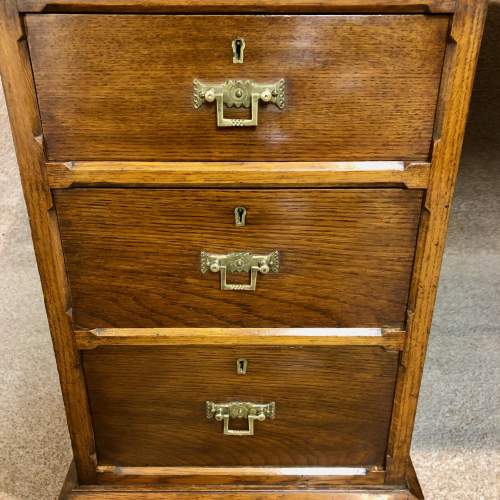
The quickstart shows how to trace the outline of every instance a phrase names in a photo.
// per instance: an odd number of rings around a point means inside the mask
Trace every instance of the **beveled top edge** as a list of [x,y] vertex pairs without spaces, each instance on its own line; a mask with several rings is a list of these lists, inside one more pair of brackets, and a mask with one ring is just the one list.
[[454,13],[457,0],[17,0],[18,10],[24,13],[61,12],[69,13],[73,12],[86,13],[111,12],[122,13],[247,13]]

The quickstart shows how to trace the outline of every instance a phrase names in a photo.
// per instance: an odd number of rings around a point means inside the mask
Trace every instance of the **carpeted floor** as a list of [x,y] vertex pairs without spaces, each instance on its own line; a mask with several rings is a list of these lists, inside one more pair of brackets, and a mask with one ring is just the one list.
[[[452,500],[494,500],[499,498],[498,489],[500,458],[499,418],[500,326],[500,3],[492,3],[490,9],[452,218],[414,437],[413,459],[427,499]],[[3,96],[0,95],[0,432],[0,500],[55,499],[71,457],[58,380],[20,185]]]

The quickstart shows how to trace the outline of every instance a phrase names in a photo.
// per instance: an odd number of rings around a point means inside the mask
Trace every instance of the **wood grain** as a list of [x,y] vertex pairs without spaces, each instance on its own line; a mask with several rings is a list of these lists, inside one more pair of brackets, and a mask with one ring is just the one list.
[[424,496],[419,482],[411,458],[408,464],[406,478],[407,485],[409,490],[413,495],[416,500],[424,500]]
[[213,491],[209,492],[205,491],[137,491],[133,492],[119,491],[86,490],[73,492],[67,500],[84,500],[88,499],[111,500],[174,500],[195,497],[200,500],[251,500],[259,499],[272,500],[397,500],[414,500],[415,498],[408,490],[402,489],[342,489],[307,491],[282,491],[278,490],[270,491],[245,491],[233,492]]
[[112,466],[97,466],[97,480],[100,485],[133,488],[139,486],[145,488],[160,489],[166,486],[182,488],[194,488],[209,487],[229,489],[234,489],[239,485],[251,488],[273,487],[286,489],[309,488],[325,488],[335,486],[380,485],[384,483],[385,472],[381,468],[329,467],[181,467],[134,467]]
[[[54,192],[72,295],[72,313],[75,326],[86,329],[113,327],[119,328],[170,327],[384,327],[403,328],[422,194],[419,190],[369,190],[347,189],[283,190],[67,189]],[[280,272],[258,276],[256,292],[221,291],[219,273],[201,274],[200,255],[201,250],[218,253],[246,250],[259,253],[280,250]],[[247,226],[234,226],[234,208],[241,205],[247,207]],[[248,274],[231,274],[230,282],[248,282]]]
[[405,340],[405,332],[400,330],[370,328],[317,328],[313,329],[301,328],[292,329],[234,328],[179,328],[133,329],[119,328],[111,329],[79,330],[75,331],[77,345],[79,349],[94,349],[101,346],[120,345],[152,346],[157,345],[222,345],[226,344],[239,345],[312,345],[316,346],[349,345],[367,345],[378,346],[390,349],[402,350]]
[[[4,0],[0,5],[0,67],[10,115],[80,484],[68,498],[199,498],[204,500],[258,498],[422,499],[409,456],[411,436],[471,88],[486,9],[484,0],[272,0]],[[256,130],[216,130],[214,107],[191,110],[191,78],[218,80],[233,78],[275,79],[283,76],[289,81],[287,109],[263,108]],[[281,248],[285,274],[260,276],[255,295],[219,291],[216,275],[193,275],[199,250],[207,242],[220,252],[232,245]],[[256,446],[225,439],[217,422],[205,420],[200,404],[209,392],[219,398],[279,397],[277,420],[257,424]],[[368,477],[294,477],[277,466],[347,465],[369,466]],[[310,334],[316,327],[386,328],[383,335]],[[83,349],[101,460],[97,470],[92,424],[78,348]],[[245,65],[231,64],[230,40],[237,34],[248,40]],[[242,200],[251,207],[248,227],[235,229],[230,214]],[[245,377],[235,375],[235,358],[249,357],[251,370]],[[258,479],[247,466],[257,468],[267,461],[276,473]],[[211,468],[239,462],[239,476]],[[311,16],[191,15],[200,14],[322,14]],[[374,160],[391,162],[386,170],[362,168]],[[340,481],[351,489],[315,490]],[[372,189],[286,189],[358,186]],[[365,479],[373,485],[358,490],[354,484]],[[404,14],[410,15],[359,16],[355,13]],[[189,189],[133,189],[138,186]],[[50,187],[61,188],[53,201]],[[453,17],[419,13],[454,13]],[[418,249],[413,261],[419,219]],[[275,488],[255,489],[258,482]],[[424,213],[419,216],[425,187]],[[64,257],[59,229],[64,233]],[[102,189],[73,189],[80,185]],[[372,188],[404,187],[414,190]]]
[[254,162],[184,162],[176,163],[154,162],[77,162],[57,163],[51,162],[46,165],[49,182],[52,188],[117,186],[159,187],[164,186],[187,187],[305,187],[394,186],[427,189],[430,170],[430,163],[406,163],[394,162]]
[[446,77],[443,81],[439,127],[436,131],[430,182],[425,201],[425,208],[418,243],[408,315],[408,334],[398,382],[388,454],[387,481],[395,483],[400,482],[407,474],[410,467],[409,454],[420,385],[435,301],[451,206],[458,168],[476,65],[488,3],[482,0],[460,0],[451,29],[451,42],[447,59]]
[[0,3],[0,69],[12,130],[38,267],[61,386],[76,465],[81,483],[92,483],[95,478],[95,466],[94,443],[83,375],[67,310],[71,307],[57,222],[44,169],[44,154],[41,137],[41,126],[23,26],[14,0],[5,0]]
[[[448,26],[448,16],[169,16],[57,15],[27,15],[28,37],[48,156],[52,160],[288,161],[428,160]],[[218,129],[213,104],[193,110],[192,83],[194,78],[207,82],[222,82],[233,77],[265,82],[285,78],[288,84],[286,109],[280,110],[272,105],[261,105],[258,127]],[[246,40],[245,63],[239,66],[232,63],[231,41],[237,34]]]
[[17,0],[19,8],[22,12],[71,12],[156,13],[232,13],[252,12],[257,13],[351,13],[355,12],[370,13],[452,13],[455,8],[455,0],[382,0],[375,2],[371,0],[239,0],[235,2],[231,0]]
[[[83,357],[100,465],[149,466],[346,466],[383,465],[385,458],[386,444],[399,353],[375,347],[302,347],[225,347],[209,348],[184,346],[180,347],[104,347],[83,353]],[[207,400],[219,402],[231,401],[276,402],[276,419],[256,423],[256,434],[251,437],[223,436],[221,423],[205,417],[205,404]],[[247,358],[248,370],[246,375],[236,375],[237,358]]]

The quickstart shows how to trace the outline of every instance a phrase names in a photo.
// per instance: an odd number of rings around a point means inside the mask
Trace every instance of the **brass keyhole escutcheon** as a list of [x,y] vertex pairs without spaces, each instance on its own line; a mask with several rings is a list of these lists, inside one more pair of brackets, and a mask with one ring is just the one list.
[[246,222],[246,217],[247,211],[245,207],[241,206],[234,208],[234,212],[235,224],[237,226],[245,226]]
[[245,41],[243,38],[240,37],[236,38],[232,41],[233,57],[233,63],[236,64],[242,64],[244,61],[244,57]]
[[248,363],[247,359],[243,358],[239,358],[236,363],[237,367],[237,374],[241,375],[245,375],[247,373]]

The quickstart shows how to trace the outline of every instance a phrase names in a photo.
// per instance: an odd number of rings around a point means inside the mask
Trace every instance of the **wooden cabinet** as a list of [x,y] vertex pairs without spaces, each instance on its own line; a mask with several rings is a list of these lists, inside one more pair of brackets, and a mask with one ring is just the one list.
[[483,0],[383,0],[375,4],[366,0],[239,0],[5,0],[0,6],[0,63],[73,447],[75,472],[63,489],[69,498],[271,498],[405,499],[422,497],[409,455],[419,387],[468,106],[486,8]]

